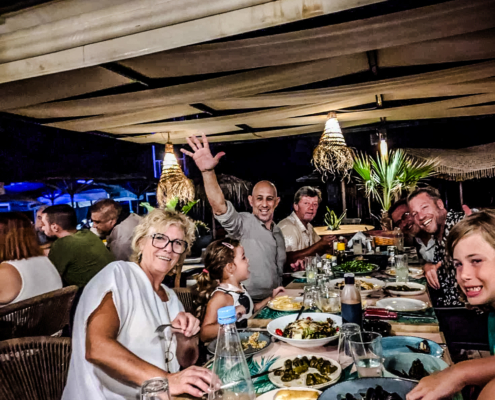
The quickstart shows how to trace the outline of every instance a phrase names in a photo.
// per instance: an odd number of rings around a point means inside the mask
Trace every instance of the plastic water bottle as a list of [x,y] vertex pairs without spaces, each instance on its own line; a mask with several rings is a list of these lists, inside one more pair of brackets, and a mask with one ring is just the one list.
[[220,390],[212,386],[209,393],[208,400],[254,400],[256,396],[240,339],[235,325],[236,321],[236,313],[234,305],[218,309],[218,323],[220,324],[213,366],[213,373],[221,380],[222,389]]

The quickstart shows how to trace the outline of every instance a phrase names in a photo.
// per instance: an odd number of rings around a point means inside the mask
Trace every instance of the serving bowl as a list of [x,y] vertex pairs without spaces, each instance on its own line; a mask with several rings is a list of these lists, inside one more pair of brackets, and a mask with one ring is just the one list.
[[[372,278],[366,278],[359,277],[355,280],[359,280],[374,285],[373,289],[368,290],[364,290],[360,289],[361,294],[363,295],[367,295],[375,291],[379,290],[385,286],[386,282],[383,281],[378,279]],[[334,279],[329,281],[328,284],[330,287],[335,289],[336,290],[340,290],[335,288],[337,284],[344,282],[344,278],[337,278],[339,279]]]
[[390,371],[392,369],[408,373],[411,366],[414,361],[419,359],[427,372],[431,374],[448,368],[448,364],[441,359],[427,354],[415,353],[398,353],[386,357],[383,365],[384,367],[384,377],[399,377]]
[[[283,332],[287,325],[295,321],[297,316],[295,313],[290,315],[284,316],[271,321],[267,327],[268,332],[274,337],[295,347],[302,348],[306,348],[322,346],[336,340],[339,336],[338,331],[336,335],[330,337],[317,339],[290,339],[276,334],[276,330],[279,329]],[[335,322],[335,326],[342,327],[342,317],[328,313],[303,313],[300,318],[302,319],[309,317],[315,321],[326,321],[329,317]]]
[[345,400],[346,393],[349,393],[353,395],[357,398],[363,394],[362,398],[365,398],[366,392],[368,388],[376,388],[378,385],[388,392],[392,393],[396,393],[405,399],[407,394],[417,385],[417,382],[396,378],[388,378],[381,377],[377,378],[363,378],[342,382],[330,387],[323,392],[317,400]]

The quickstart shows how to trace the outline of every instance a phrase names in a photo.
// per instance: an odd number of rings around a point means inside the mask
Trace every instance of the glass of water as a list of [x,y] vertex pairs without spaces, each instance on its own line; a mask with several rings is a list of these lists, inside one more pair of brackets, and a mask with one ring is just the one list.
[[382,337],[379,333],[366,331],[353,334],[349,337],[349,343],[352,355],[360,378],[369,377],[382,377],[382,359],[383,355],[382,344]]
[[328,313],[340,312],[340,291],[335,289],[330,289],[328,282],[327,283],[319,285],[319,307],[322,312],[330,312]]
[[169,384],[167,378],[153,378],[146,381],[142,384],[140,392],[140,400],[171,400],[169,389]]
[[318,271],[317,270],[316,261],[313,256],[312,258],[311,256],[310,260],[306,259],[306,278],[308,285],[312,285],[316,284]]
[[355,323],[344,323],[341,327],[339,333],[339,338],[338,349],[339,353],[338,358],[338,362],[344,367],[350,365],[353,361],[353,359],[349,343],[349,337],[361,331],[360,326]]
[[405,254],[397,254],[399,255],[395,255],[396,273],[396,282],[407,283],[408,281],[408,273],[409,275],[408,266],[408,256]]
[[304,287],[304,289],[303,306],[306,312],[307,311],[317,311],[319,310],[320,300],[320,293],[317,286],[313,285],[308,285]]

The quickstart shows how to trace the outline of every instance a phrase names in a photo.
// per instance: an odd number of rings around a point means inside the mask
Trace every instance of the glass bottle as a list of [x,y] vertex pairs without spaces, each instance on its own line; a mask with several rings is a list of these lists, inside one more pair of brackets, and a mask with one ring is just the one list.
[[360,290],[356,287],[354,274],[350,273],[346,273],[344,276],[345,284],[341,292],[340,298],[341,306],[341,312],[343,323],[355,323],[362,327],[362,308]]
[[218,309],[218,323],[220,324],[212,372],[220,379],[222,385],[220,389],[212,385],[209,392],[208,400],[254,400],[256,397],[250,373],[238,333],[235,325],[236,321],[236,314],[234,305]]
[[337,246],[337,255],[336,253],[337,259],[337,264],[339,265],[345,262],[345,254],[346,244],[343,237],[340,237]]

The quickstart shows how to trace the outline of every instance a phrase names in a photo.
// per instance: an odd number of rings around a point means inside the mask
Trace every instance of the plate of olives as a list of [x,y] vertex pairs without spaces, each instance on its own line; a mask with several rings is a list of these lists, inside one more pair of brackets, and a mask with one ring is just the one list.
[[341,375],[342,369],[339,363],[327,357],[305,356],[297,356],[278,359],[272,366],[273,369],[282,368],[269,374],[269,378],[272,383],[279,387],[307,387],[317,389],[329,386],[337,382]]

